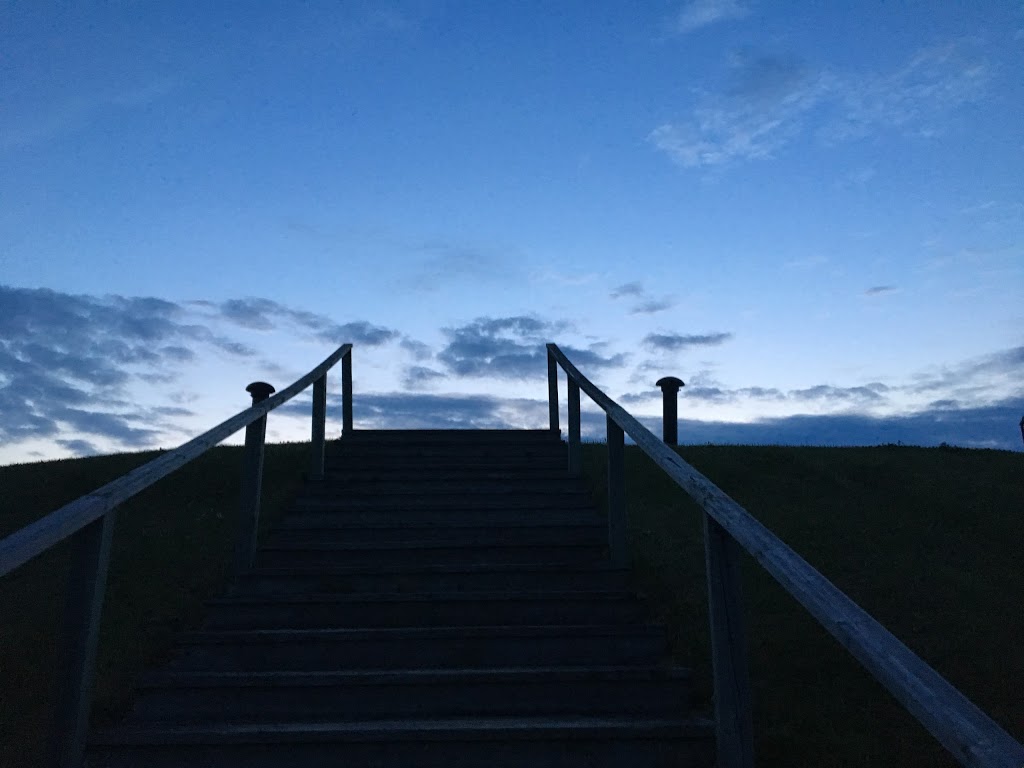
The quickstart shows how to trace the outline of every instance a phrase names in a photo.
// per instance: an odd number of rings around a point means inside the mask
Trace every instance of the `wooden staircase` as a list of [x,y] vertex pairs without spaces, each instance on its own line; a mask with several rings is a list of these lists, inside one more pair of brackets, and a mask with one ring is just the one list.
[[356,431],[329,447],[325,479],[308,484],[227,597],[212,601],[204,629],[181,636],[174,660],[142,681],[131,713],[120,726],[92,735],[87,766],[532,766],[708,766],[714,763],[714,723],[689,712],[689,672],[667,665],[664,631],[645,621],[643,606],[629,589],[627,573],[609,565],[606,526],[580,482],[566,474],[566,452],[555,431]]

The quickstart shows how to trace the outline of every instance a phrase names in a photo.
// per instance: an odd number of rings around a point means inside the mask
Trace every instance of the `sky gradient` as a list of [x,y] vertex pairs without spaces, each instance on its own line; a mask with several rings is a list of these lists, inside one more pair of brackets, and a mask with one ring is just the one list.
[[[581,369],[633,413],[656,424],[662,375],[682,377],[681,441],[956,445],[1020,449],[1024,388],[1024,9],[1020,2],[787,4],[733,0],[627,3],[171,3],[0,2],[0,463],[176,445],[244,407],[249,380],[287,385],[344,341],[354,343],[355,426],[546,426],[543,342],[557,341]],[[270,418],[271,440],[308,437],[308,400]],[[598,437],[601,423],[590,405],[586,426]]]

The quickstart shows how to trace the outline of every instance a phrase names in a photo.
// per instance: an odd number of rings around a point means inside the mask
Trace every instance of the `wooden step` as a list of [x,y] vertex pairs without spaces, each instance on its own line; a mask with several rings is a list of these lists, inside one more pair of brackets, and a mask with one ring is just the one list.
[[667,649],[663,629],[645,625],[569,625],[565,626],[496,626],[490,627],[201,631],[183,634],[180,643],[181,654],[170,663],[171,669],[214,672],[229,671],[297,671],[391,669],[481,668],[539,666],[651,666],[660,663]]
[[586,766],[597,768],[629,766],[677,768],[713,765],[713,747],[708,735],[712,725],[702,718],[577,717],[513,717],[430,719],[358,722],[291,722],[279,724],[151,725],[100,732],[94,740],[89,754],[90,766],[148,766],[152,768],[199,766],[269,768],[340,765],[355,766],[479,767],[542,768]]
[[508,526],[452,525],[440,524],[432,526],[340,526],[322,525],[315,527],[279,527],[268,534],[265,547],[274,547],[283,543],[361,544],[386,546],[396,543],[417,543],[427,547],[437,543],[478,547],[546,545],[587,545],[600,548],[607,541],[607,526],[598,521],[584,525],[528,525]]
[[417,594],[358,594],[354,595],[318,594],[295,596],[235,596],[208,601],[209,617],[205,626],[211,630],[236,629],[279,629],[486,626],[523,624],[533,626],[596,623],[611,625],[643,621],[645,611],[633,594],[621,592],[558,592],[523,594],[504,592],[423,593]]
[[521,668],[384,671],[228,673],[151,673],[144,678],[132,711],[132,721],[191,722],[269,722],[289,720],[309,721],[420,717],[429,712],[434,717],[522,715],[603,715],[626,711],[635,716],[677,716],[689,709],[690,675],[686,669],[664,668],[598,667],[590,668],[557,667],[553,668]]
[[569,543],[539,544],[532,543],[478,546],[466,541],[449,540],[429,542],[350,543],[340,542],[279,542],[263,546],[257,551],[255,562],[256,567],[287,567],[300,564],[310,565],[347,566],[363,565],[390,566],[443,564],[450,565],[518,564],[551,562],[556,561],[581,564],[597,563],[606,558],[603,545],[588,543],[573,544]]
[[624,569],[614,569],[604,562],[588,565],[560,562],[507,565],[403,565],[384,568],[377,565],[355,566],[316,566],[297,564],[293,567],[272,567],[251,569],[239,578],[234,591],[243,594],[267,594],[384,592],[479,591],[502,589],[525,591],[620,589],[627,587],[629,573]]

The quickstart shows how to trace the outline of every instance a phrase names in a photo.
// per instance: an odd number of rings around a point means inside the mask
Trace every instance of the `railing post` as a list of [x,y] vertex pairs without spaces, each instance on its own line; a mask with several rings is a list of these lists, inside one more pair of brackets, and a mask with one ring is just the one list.
[[327,386],[326,373],[314,382],[313,388],[311,450],[312,450],[310,476],[311,480],[321,480],[324,476],[325,439],[326,423]]
[[580,387],[571,377],[567,377],[568,405],[568,472],[573,475],[579,475],[582,470],[580,400]]
[[549,427],[552,432],[560,432],[559,417],[558,388],[558,367],[557,362],[549,349],[547,356],[548,393],[549,401]]
[[350,434],[353,430],[353,407],[352,360],[351,350],[342,357],[342,397],[343,419],[343,435]]
[[663,440],[666,444],[674,446],[678,444],[678,408],[677,399],[679,389],[684,386],[684,381],[672,376],[659,379],[655,384],[663,391]]
[[60,672],[54,739],[54,764],[62,768],[77,768],[82,764],[90,717],[99,631],[109,564],[111,543],[116,513],[111,510],[73,535],[73,558],[69,572],[63,643],[64,651]]
[[754,760],[751,698],[741,590],[740,546],[725,529],[705,513],[704,518],[705,555],[709,602],[717,747],[717,765],[723,768],[753,768]]
[[[246,431],[242,478],[240,520],[235,555],[235,575],[238,575],[251,566],[256,547],[259,518],[266,424],[267,417],[264,415],[246,427]],[[273,386],[264,382],[254,382],[245,389],[251,394],[253,405],[265,400],[275,391]]]
[[608,490],[608,528],[609,550],[613,564],[617,567],[624,567],[628,565],[627,524],[627,515],[625,499],[624,458],[624,434],[622,428],[608,415],[606,419],[608,464],[607,468]]

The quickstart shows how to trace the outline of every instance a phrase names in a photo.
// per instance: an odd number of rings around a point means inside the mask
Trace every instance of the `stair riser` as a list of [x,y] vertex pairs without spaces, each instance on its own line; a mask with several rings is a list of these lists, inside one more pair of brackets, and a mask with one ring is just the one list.
[[370,574],[356,574],[340,576],[294,575],[272,575],[253,572],[243,576],[236,590],[238,594],[281,594],[385,592],[485,591],[498,589],[521,590],[541,592],[557,589],[571,590],[618,589],[626,586],[627,580],[623,573],[599,571],[565,571],[528,572],[522,571],[466,573]]
[[539,546],[511,547],[455,547],[422,549],[376,549],[340,551],[300,549],[260,549],[256,556],[256,567],[364,566],[389,567],[430,565],[459,565],[532,564],[554,562],[582,564],[598,564],[605,560],[603,550],[597,547]]
[[289,643],[252,643],[193,645],[170,665],[176,670],[229,671],[303,671],[357,669],[436,669],[448,667],[472,669],[529,666],[581,666],[596,665],[649,666],[658,663],[665,649],[664,639],[654,637],[586,635],[577,637],[537,637],[431,638],[413,637],[391,638],[317,638],[297,639]]
[[605,526],[485,527],[448,527],[439,525],[435,527],[401,528],[355,528],[277,529],[268,536],[266,546],[274,546],[280,543],[306,543],[377,544],[381,546],[397,542],[432,544],[439,543],[463,546],[521,546],[551,544],[575,546],[602,546],[608,540]]
[[513,494],[522,492],[525,483],[529,483],[530,494],[547,494],[580,493],[581,489],[576,482],[564,478],[556,479],[523,478],[519,479],[500,479],[463,477],[455,479],[425,478],[419,481],[402,478],[385,478],[373,480],[352,472],[348,477],[328,479],[307,485],[308,491],[336,494],[434,494],[438,493],[461,494]]
[[634,601],[593,601],[569,601],[472,603],[468,601],[452,602],[325,604],[234,604],[218,604],[205,625],[209,629],[270,629],[355,628],[476,626],[596,624],[629,624],[644,620],[643,608]]
[[146,690],[137,700],[132,713],[144,720],[183,723],[221,722],[366,720],[375,718],[485,716],[526,715],[612,715],[627,711],[638,716],[677,717],[689,709],[689,692],[686,680],[616,681],[575,681],[568,683],[538,680],[525,682],[396,684],[380,685],[193,688]]
[[[333,744],[327,741],[313,744],[203,745],[138,747],[128,746],[112,750],[94,749],[89,752],[90,768],[180,768],[187,766],[198,768],[315,768],[340,765],[368,768],[393,768],[400,766],[411,768],[494,768],[617,768],[642,765],[646,768],[668,768],[711,767],[714,763],[714,751],[711,739],[643,739],[621,740],[590,738],[586,739],[547,739],[506,741],[499,739],[471,742],[440,741],[434,742],[391,742]],[[344,763],[338,763],[339,755],[344,755]]]

